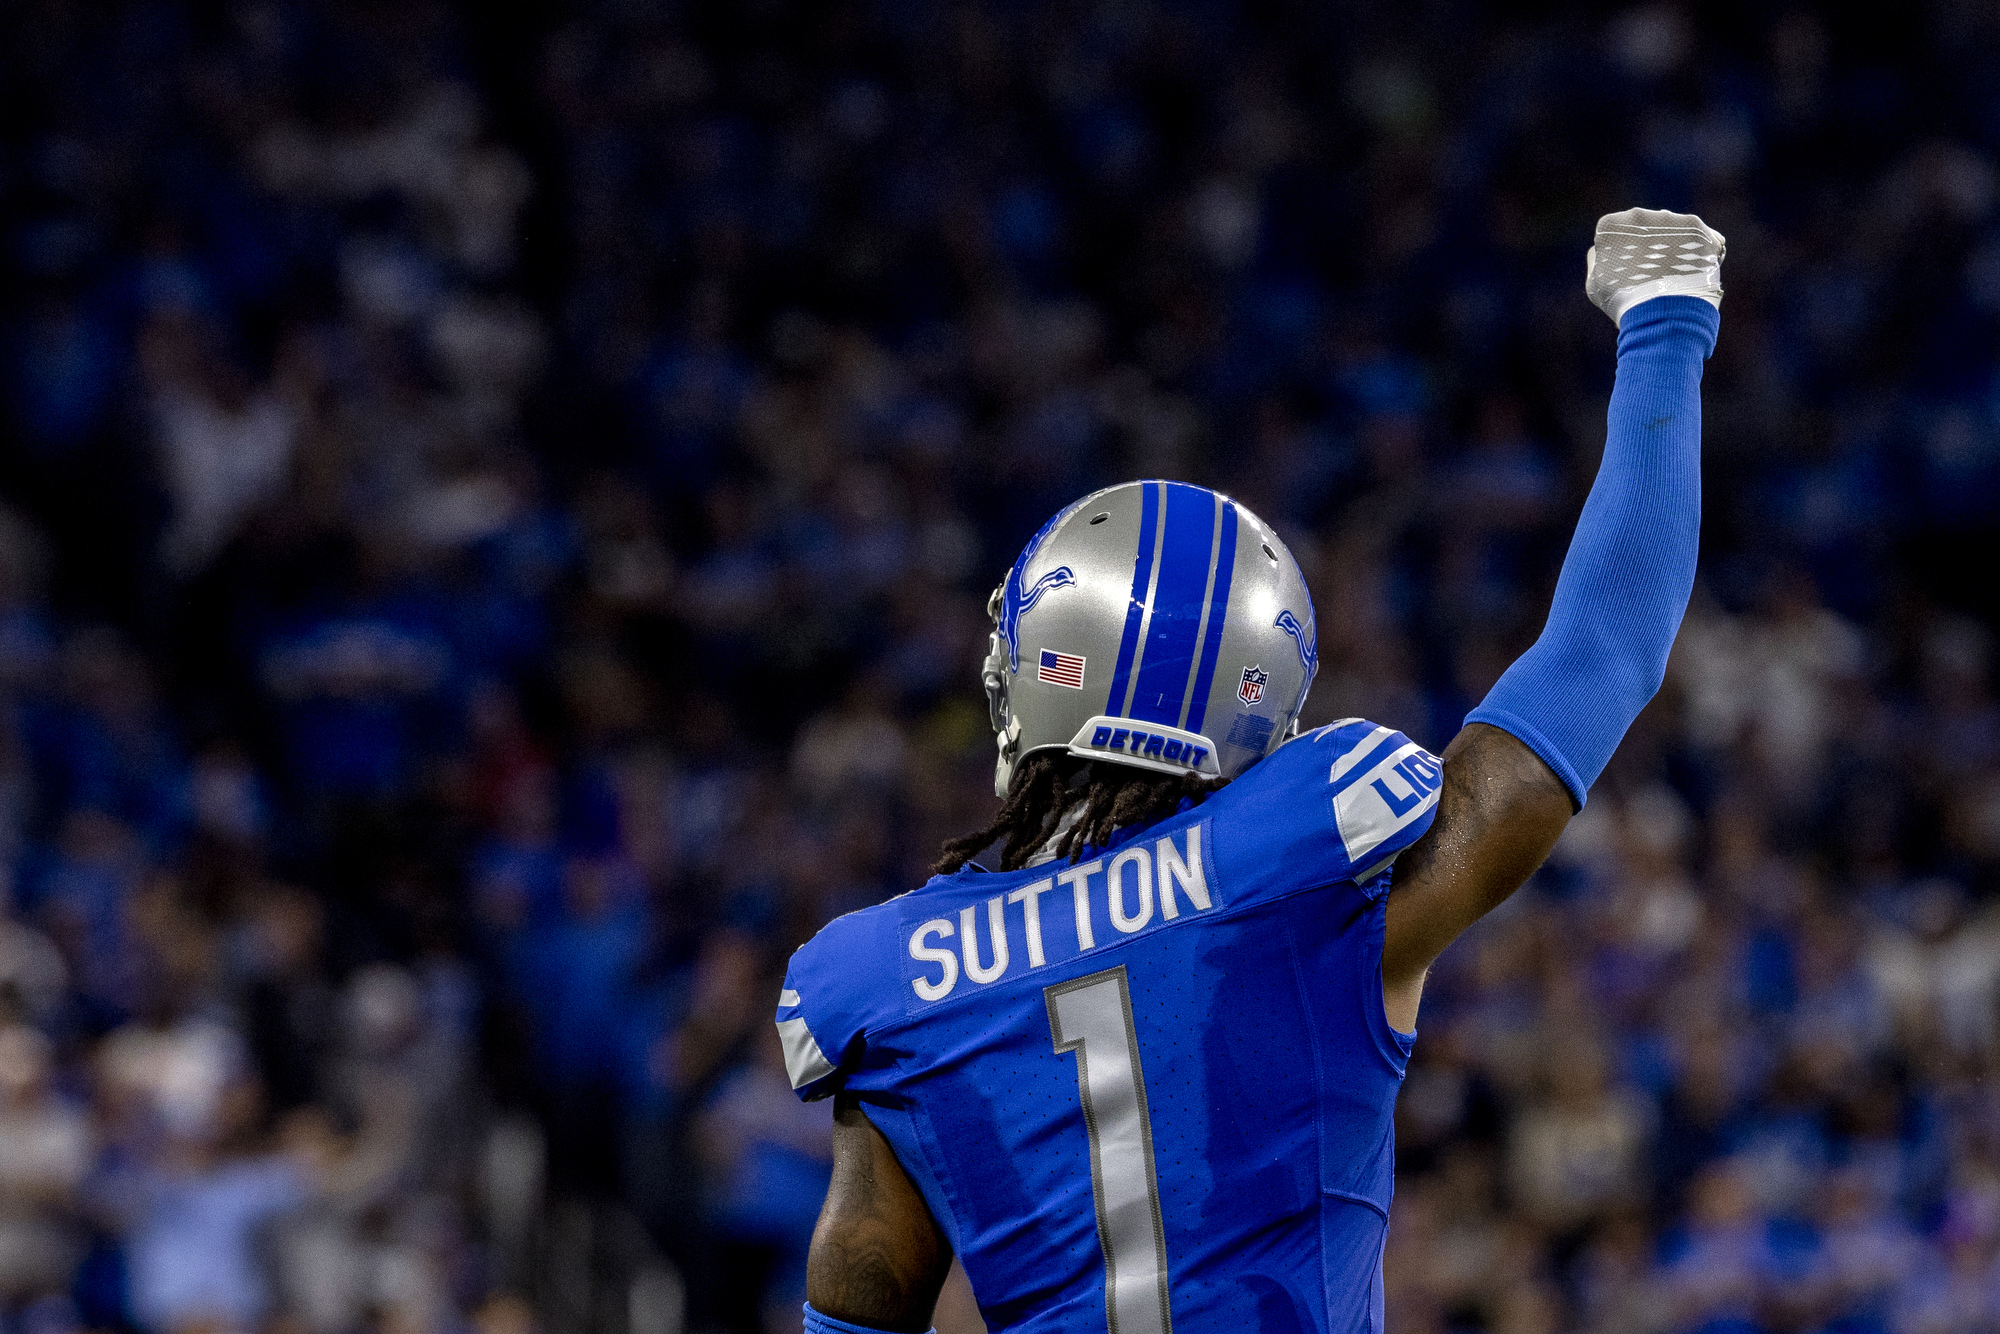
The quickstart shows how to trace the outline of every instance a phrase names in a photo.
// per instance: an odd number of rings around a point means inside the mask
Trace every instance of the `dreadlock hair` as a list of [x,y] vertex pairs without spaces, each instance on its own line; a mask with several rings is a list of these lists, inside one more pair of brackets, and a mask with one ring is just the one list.
[[1103,847],[1118,829],[1134,824],[1150,823],[1175,813],[1186,798],[1198,805],[1229,782],[1228,778],[1205,778],[1191,772],[1179,775],[1159,774],[1125,765],[1093,762],[1055,750],[1044,750],[1028,756],[1015,772],[1006,801],[992,823],[983,830],[947,841],[932,873],[947,876],[962,869],[973,855],[997,840],[1005,839],[1000,870],[1019,870],[1061,830],[1055,856],[1075,863],[1087,846]]

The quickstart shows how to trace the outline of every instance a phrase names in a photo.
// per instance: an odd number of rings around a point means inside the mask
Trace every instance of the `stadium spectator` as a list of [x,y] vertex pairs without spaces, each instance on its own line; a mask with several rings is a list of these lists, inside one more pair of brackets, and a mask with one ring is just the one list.
[[[1438,966],[1404,1098],[1389,1319],[1418,1328],[1972,1330],[2000,1312],[1994,1199],[2000,720],[1993,679],[2000,249],[1996,21],[1979,5],[1743,9],[1640,3],[1617,13],[1439,3],[1316,10],[1138,0],[1066,6],[465,6],[286,0],[235,6],[51,1],[21,8],[0,57],[0,868],[0,1321],[29,1332],[210,1325],[564,1334],[645,1318],[629,1334],[776,1324],[813,1159],[808,1128],[767,1107],[763,1039],[778,962],[828,916],[913,886],[941,839],[984,822],[993,752],[975,682],[992,579],[1047,511],[1101,482],[1168,474],[1232,489],[1281,526],[1320,596],[1322,669],[1305,722],[1375,716],[1437,746],[1535,628],[1596,447],[1610,362],[1572,263],[1594,217],[1631,199],[1701,212],[1732,238],[1728,330],[1708,376],[1704,576],[1669,679],[1545,873]],[[768,1293],[721,1292],[711,1233],[770,1270]]]

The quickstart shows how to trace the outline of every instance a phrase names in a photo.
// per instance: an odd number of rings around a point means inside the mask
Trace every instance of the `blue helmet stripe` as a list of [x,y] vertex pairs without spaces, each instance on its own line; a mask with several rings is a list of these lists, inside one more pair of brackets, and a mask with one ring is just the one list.
[[1238,524],[1238,513],[1232,501],[1223,504],[1217,562],[1198,674],[1194,683],[1187,713],[1186,730],[1201,734],[1205,721],[1205,712],[1219,658],[1221,641],[1226,619],[1235,558]]
[[1165,485],[1164,541],[1151,616],[1147,624],[1132,705],[1127,717],[1172,726],[1179,723],[1194,665],[1215,534],[1217,496],[1209,490],[1181,483]]
[[[1206,644],[1206,628],[1213,609],[1212,595],[1217,572],[1216,554],[1222,541],[1224,521],[1229,511],[1226,500],[1216,511],[1214,529],[1208,563],[1207,585],[1202,596],[1202,613],[1197,630],[1197,642]],[[1192,662],[1181,708],[1181,716],[1175,721],[1177,727],[1186,727],[1189,708],[1194,692],[1194,682],[1198,675],[1203,655],[1199,651]]]
[[1158,492],[1152,483],[1141,484],[1142,509],[1133,581],[1124,628],[1104,711],[1107,715],[1122,716],[1130,671],[1138,644],[1145,611],[1146,596],[1151,579],[1158,512]]

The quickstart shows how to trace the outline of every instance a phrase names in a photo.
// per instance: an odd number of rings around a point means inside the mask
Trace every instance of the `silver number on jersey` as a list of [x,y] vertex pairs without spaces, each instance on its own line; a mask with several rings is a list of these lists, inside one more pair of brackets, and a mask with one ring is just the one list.
[[1119,966],[1044,989],[1055,1052],[1076,1054],[1080,1097],[1087,1130],[1097,1226],[1104,1259],[1108,1334],[1171,1334],[1167,1257],[1149,1114],[1125,966]]

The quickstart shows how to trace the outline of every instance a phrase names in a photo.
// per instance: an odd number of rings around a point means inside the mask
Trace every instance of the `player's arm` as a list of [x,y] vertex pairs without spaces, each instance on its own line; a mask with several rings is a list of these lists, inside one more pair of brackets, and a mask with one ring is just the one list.
[[808,1330],[821,1329],[843,1334],[841,1326],[915,1334],[928,1330],[953,1254],[923,1199],[899,1165],[887,1140],[868,1120],[855,1097],[836,1094],[833,1178],[811,1242],[807,1270]]
[[1672,645],[1693,587],[1699,527],[1700,375],[1717,330],[1723,238],[1692,216],[1632,209],[1601,219],[1587,266],[1586,293],[1619,325],[1618,362],[1603,459],[1567,554],[1543,634],[1501,678],[1444,754],[1444,783],[1432,828],[1398,862],[1387,910],[1383,964],[1384,1002],[1392,1024],[1413,1029],[1426,971],[1451,940],[1512,893],[1544,859],[1631,723],[1660,686]]

